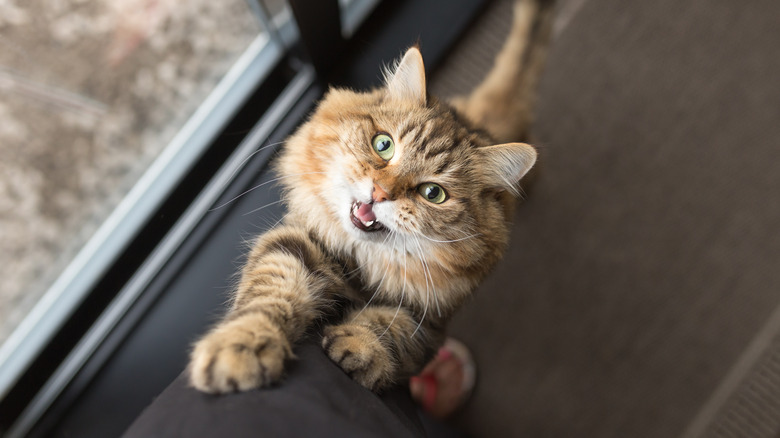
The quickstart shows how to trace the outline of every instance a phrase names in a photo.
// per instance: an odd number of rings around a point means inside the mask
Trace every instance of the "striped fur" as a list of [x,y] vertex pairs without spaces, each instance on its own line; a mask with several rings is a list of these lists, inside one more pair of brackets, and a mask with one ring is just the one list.
[[[330,321],[322,329],[322,345],[329,357],[360,384],[377,392],[418,372],[443,341],[446,322],[499,260],[506,246],[516,184],[535,162],[535,149],[523,143],[497,143],[518,140],[527,133],[532,92],[544,55],[534,44],[546,40],[550,18],[536,0],[519,0],[514,28],[489,77],[471,96],[454,102],[454,107],[426,95],[422,59],[418,50],[411,47],[388,77],[386,87],[363,93],[339,89],[330,90],[308,121],[289,139],[276,164],[284,182],[284,198],[289,210],[283,225],[259,237],[247,259],[231,310],[221,322],[193,347],[190,368],[191,384],[204,392],[221,393],[266,386],[281,378],[286,360],[293,358],[292,345],[320,321]],[[367,204],[383,228],[369,232],[355,225],[353,205]],[[394,140],[395,154],[383,160],[372,147],[372,138],[381,132]],[[442,186],[448,198],[440,205],[427,201],[418,190],[426,182]],[[489,132],[475,127],[479,121]]]

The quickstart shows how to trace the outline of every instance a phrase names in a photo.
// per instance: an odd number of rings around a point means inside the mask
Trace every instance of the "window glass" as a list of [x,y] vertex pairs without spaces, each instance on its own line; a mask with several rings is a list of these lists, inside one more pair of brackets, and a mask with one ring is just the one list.
[[245,0],[0,0],[0,243],[0,345],[4,341],[217,84],[232,65],[263,30],[259,20]]

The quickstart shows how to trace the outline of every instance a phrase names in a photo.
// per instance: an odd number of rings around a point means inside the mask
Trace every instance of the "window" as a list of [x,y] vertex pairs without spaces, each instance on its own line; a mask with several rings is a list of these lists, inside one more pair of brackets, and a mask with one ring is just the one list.
[[242,0],[178,2],[174,0],[58,0],[0,2],[0,203],[0,235],[4,248],[0,255],[0,397],[4,393],[124,248],[153,211],[199,157],[256,84],[268,73],[294,36],[284,2],[262,3]]

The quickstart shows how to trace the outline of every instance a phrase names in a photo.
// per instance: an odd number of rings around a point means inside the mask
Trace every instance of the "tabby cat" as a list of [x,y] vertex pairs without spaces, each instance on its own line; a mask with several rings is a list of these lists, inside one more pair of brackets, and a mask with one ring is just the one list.
[[512,207],[520,180],[534,164],[537,156],[534,147],[516,141],[527,135],[533,92],[541,66],[550,26],[549,2],[525,0],[516,3],[513,30],[487,78],[470,96],[452,101],[452,106],[427,95],[423,60],[418,49],[412,46],[386,75],[386,86],[364,93],[331,88],[308,121],[287,142],[275,165],[284,182],[284,199],[289,211],[282,224],[259,237],[249,255],[229,313],[193,347],[189,371],[192,386],[208,393],[240,391],[269,385],[281,379],[285,361],[294,358],[293,344],[322,320],[322,346],[329,357],[362,386],[377,392],[420,371],[444,340],[445,324],[500,258],[507,244]]

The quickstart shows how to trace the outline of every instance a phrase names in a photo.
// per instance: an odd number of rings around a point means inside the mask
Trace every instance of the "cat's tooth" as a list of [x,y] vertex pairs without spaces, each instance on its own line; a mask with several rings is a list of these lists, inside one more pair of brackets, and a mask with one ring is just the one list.
[[368,227],[372,226],[375,222],[376,221],[372,220],[366,223],[364,224]]

